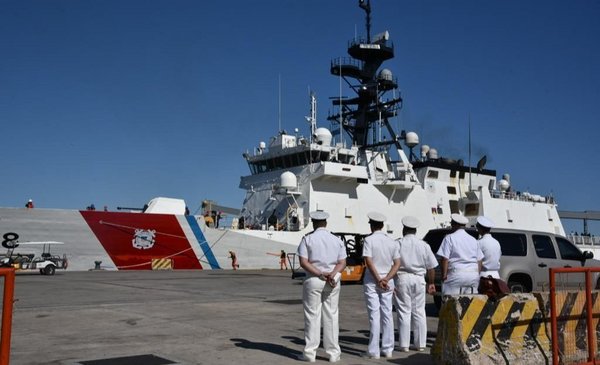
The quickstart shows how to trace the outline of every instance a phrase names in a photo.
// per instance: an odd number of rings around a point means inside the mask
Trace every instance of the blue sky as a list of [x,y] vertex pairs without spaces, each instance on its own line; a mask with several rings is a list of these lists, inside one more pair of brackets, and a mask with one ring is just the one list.
[[[78,1],[72,0],[0,1],[0,117],[3,142],[0,146],[3,176],[0,180],[0,206],[21,206],[31,197],[39,208],[83,208],[93,202],[96,206],[141,206],[153,196],[184,197],[193,212],[205,198],[227,206],[240,206],[245,192],[238,188],[240,176],[249,173],[241,154],[277,132],[278,124],[278,80],[281,76],[282,127],[290,132],[296,127],[307,134],[308,87],[317,92],[319,125],[327,126],[325,119],[330,108],[329,97],[338,95],[338,80],[329,74],[329,60],[346,54],[347,41],[364,33],[364,14],[353,0],[255,1]],[[516,190],[555,196],[562,210],[600,210],[598,154],[600,133],[600,1],[509,1],[373,0],[373,33],[389,30],[396,49],[396,58],[385,64],[398,79],[405,105],[395,124],[401,129],[417,131],[422,142],[437,148],[442,156],[468,159],[468,122],[471,118],[474,161],[486,153],[489,168],[511,175]]]

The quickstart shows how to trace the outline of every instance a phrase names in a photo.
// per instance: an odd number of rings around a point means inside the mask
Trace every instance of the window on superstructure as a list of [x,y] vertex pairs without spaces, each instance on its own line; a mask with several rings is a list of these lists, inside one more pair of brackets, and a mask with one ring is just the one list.
[[450,172],[450,176],[451,178],[455,178],[456,176],[456,172],[458,171],[454,170],[451,170]]
[[447,186],[447,192],[450,194],[456,194],[456,187],[452,186]]
[[465,216],[475,216],[479,215],[479,204],[477,203],[470,203],[465,205]]
[[436,179],[438,179],[439,173],[439,171],[435,170],[428,170],[427,174],[427,178]]
[[458,201],[456,200],[450,200],[449,202],[451,213],[451,214],[456,213],[461,213],[459,212]]

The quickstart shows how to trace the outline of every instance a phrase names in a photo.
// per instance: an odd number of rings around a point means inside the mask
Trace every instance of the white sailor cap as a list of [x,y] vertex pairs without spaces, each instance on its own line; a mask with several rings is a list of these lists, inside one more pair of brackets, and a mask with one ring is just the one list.
[[327,220],[329,218],[329,214],[327,212],[321,211],[314,211],[309,213],[311,219],[317,221]]
[[455,213],[451,215],[451,220],[460,225],[464,225],[468,224],[468,219],[462,215],[460,214]]
[[377,212],[370,212],[366,215],[369,219],[369,221],[381,223],[385,222],[386,218],[385,215],[382,214]]
[[488,218],[484,216],[479,216],[477,219],[477,224],[481,225],[483,227],[490,229],[494,227],[494,225],[493,221]]
[[401,221],[404,227],[409,228],[415,229],[419,227],[420,223],[418,219],[416,217],[410,216],[404,216]]

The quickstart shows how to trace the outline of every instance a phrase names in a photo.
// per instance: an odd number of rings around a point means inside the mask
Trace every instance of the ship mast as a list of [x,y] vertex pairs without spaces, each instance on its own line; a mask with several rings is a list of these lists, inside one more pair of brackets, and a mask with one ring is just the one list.
[[366,23],[367,37],[367,41],[369,44],[371,39],[370,35],[371,25],[371,21],[370,12],[371,14],[370,0],[364,1],[366,0],[359,0],[359,7],[363,9],[366,13]]
[[[332,98],[333,106],[337,107],[338,113],[328,115],[328,120],[333,124],[340,123],[340,133],[345,133],[350,136],[353,145],[363,148],[381,147],[394,144],[397,148],[401,149],[400,141],[389,121],[401,107],[402,98],[393,96],[388,99],[384,99],[387,93],[398,89],[397,83],[389,70],[385,69],[378,71],[383,62],[394,57],[394,48],[387,31],[371,37],[371,7],[370,0],[359,0],[359,7],[365,11],[367,35],[366,39],[357,37],[350,42],[348,49],[349,57],[341,57],[332,60],[330,70],[333,75],[343,78],[346,83],[357,96],[348,98]],[[387,129],[388,139],[379,139],[376,126]]]

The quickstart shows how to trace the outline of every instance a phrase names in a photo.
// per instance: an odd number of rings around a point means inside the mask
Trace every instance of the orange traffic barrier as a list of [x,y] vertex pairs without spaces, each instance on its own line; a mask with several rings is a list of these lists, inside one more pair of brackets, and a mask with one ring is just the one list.
[[[600,272],[600,267],[587,267],[575,268],[566,267],[562,268],[549,268],[550,294],[550,319],[552,339],[552,364],[596,364],[600,363],[596,358],[599,339],[597,335],[598,317],[598,291],[591,292],[595,285],[591,274]],[[585,290],[567,292],[563,291],[557,291],[556,274],[581,273],[585,274]]]

